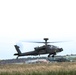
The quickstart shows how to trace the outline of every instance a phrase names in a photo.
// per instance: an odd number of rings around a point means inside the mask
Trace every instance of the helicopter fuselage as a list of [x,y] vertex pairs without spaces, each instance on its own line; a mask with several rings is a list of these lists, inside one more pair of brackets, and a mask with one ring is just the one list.
[[27,52],[23,53],[20,51],[19,46],[15,45],[16,51],[19,52],[13,55],[17,55],[19,57],[20,56],[24,56],[35,55],[48,54],[50,54],[48,56],[49,58],[51,54],[53,58],[55,54],[56,56],[56,53],[63,51],[63,49],[53,45],[48,45],[48,43],[57,43],[55,42],[47,42],[48,38],[44,38],[45,42],[33,42],[36,43],[44,43],[45,45],[39,47],[35,47],[34,50],[34,51]]
[[40,47],[36,47],[34,48],[37,53],[39,54],[37,55],[44,54],[55,54],[59,52],[63,51],[63,49],[53,45],[48,45],[46,46],[44,45]]
[[54,55],[52,56],[56,55],[56,53],[63,51],[63,49],[53,45],[48,45],[46,46],[44,45],[40,47],[35,47],[34,49],[36,50],[32,51],[23,53],[19,52],[21,51],[17,49],[19,49],[19,46],[15,45],[15,49],[16,48],[18,53],[17,53],[13,55],[23,56],[27,56],[32,55],[36,56],[36,55],[49,54],[48,57],[51,55]]

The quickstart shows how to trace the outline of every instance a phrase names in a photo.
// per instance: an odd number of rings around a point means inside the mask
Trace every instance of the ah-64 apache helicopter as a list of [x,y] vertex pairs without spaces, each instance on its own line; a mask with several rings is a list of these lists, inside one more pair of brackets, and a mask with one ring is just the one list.
[[22,54],[19,48],[20,48],[20,47],[16,45],[14,45],[16,49],[17,53],[13,54],[17,56],[18,56],[17,59],[18,57],[22,56],[26,56],[33,55],[34,56],[44,54],[50,54],[48,56],[49,58],[51,54],[53,58],[56,54],[56,53],[64,51],[63,50],[63,48],[59,48],[59,47],[52,45],[47,44],[50,43],[59,43],[57,42],[47,42],[48,38],[44,38],[45,42],[32,42],[35,43],[42,43],[46,44],[40,47],[36,47],[35,46],[34,51],[27,52],[23,53]]

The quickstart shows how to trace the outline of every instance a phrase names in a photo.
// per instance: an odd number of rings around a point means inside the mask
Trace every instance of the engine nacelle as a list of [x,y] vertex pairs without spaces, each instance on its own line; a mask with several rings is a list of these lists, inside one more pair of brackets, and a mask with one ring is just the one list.
[[35,51],[45,50],[45,46],[40,46],[42,47],[37,47],[33,48],[35,49]]

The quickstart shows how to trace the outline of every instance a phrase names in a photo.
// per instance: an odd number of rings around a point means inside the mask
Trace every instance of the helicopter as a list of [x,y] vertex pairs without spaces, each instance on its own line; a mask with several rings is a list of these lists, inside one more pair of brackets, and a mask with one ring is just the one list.
[[35,47],[34,50],[35,51],[26,52],[22,53],[19,48],[21,48],[17,45],[14,45],[14,46],[16,50],[18,52],[13,55],[17,56],[17,58],[18,60],[18,56],[19,57],[22,56],[27,56],[31,55],[36,56],[37,55],[48,54],[48,56],[49,58],[51,54],[53,58],[58,52],[62,52],[63,50],[63,48],[59,48],[59,47],[52,45],[47,44],[50,43],[59,43],[57,42],[48,42],[46,41],[50,39],[46,38],[44,38],[44,42],[32,42],[35,43],[44,43],[44,45],[39,47]]

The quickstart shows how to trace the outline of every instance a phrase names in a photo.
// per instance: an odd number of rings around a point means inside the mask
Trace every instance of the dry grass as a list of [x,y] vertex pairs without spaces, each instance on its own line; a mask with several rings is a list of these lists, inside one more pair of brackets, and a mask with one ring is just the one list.
[[[10,64],[4,65],[0,65],[0,74],[3,73],[9,73],[13,75],[12,73],[20,73],[25,74],[23,75],[29,74],[36,73],[34,72],[46,74],[48,72],[66,72],[64,71],[68,72],[72,71],[76,71],[76,62],[62,62],[64,63],[60,62],[62,63],[51,63],[47,64],[43,63],[39,64]],[[18,74],[18,75],[19,75],[20,74]],[[34,75],[35,75],[36,74],[34,74]]]

